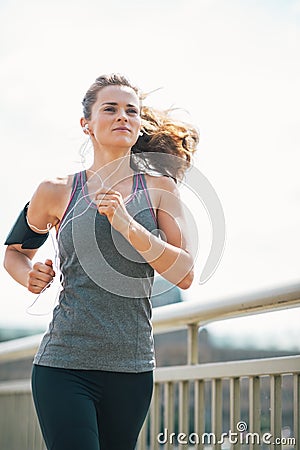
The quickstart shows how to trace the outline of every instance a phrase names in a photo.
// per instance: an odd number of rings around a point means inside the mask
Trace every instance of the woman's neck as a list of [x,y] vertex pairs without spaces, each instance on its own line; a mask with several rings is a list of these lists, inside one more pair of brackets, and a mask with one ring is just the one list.
[[94,152],[94,159],[93,163],[89,169],[87,169],[87,178],[88,182],[108,187],[113,186],[133,175],[133,171],[130,166],[130,149],[123,152]]

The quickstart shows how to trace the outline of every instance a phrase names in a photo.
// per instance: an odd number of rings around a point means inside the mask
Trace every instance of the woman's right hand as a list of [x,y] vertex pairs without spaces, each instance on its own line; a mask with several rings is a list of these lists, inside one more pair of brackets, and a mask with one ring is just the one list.
[[37,262],[33,265],[32,269],[29,271],[28,276],[27,289],[31,292],[37,294],[41,293],[41,291],[47,287],[49,287],[53,280],[55,276],[55,272],[53,269],[53,263],[51,259],[46,259],[45,263]]

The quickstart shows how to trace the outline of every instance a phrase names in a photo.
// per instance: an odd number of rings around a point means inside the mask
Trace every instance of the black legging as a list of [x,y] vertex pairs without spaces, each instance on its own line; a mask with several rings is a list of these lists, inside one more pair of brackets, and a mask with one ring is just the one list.
[[147,413],[152,395],[153,381],[153,372],[133,373],[123,373],[93,370],[76,370],[33,365],[32,375],[32,388],[34,401],[42,432],[48,450],[134,450],[139,433]]

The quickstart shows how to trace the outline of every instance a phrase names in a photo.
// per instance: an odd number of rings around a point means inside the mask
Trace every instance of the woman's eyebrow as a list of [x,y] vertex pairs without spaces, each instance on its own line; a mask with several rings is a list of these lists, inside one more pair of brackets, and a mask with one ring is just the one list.
[[[116,102],[105,102],[100,105],[101,106],[106,105],[110,105],[115,106],[119,104]],[[137,107],[137,105],[129,104],[125,105],[128,107]]]
[[115,102],[104,102],[99,106],[108,105],[117,105],[117,103]]

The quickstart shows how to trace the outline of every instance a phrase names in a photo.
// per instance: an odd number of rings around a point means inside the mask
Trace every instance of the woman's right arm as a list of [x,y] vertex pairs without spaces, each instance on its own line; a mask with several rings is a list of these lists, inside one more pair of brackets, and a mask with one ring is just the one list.
[[32,260],[37,251],[37,250],[22,249],[20,244],[13,244],[7,246],[4,259],[4,266],[8,273],[19,283],[25,287],[31,292],[37,294],[41,292],[49,283],[51,283],[55,275],[53,268],[53,264],[50,259],[46,259],[45,263],[39,262],[32,264]]
[[[40,262],[31,263],[38,249],[30,249],[22,248],[22,243],[10,243],[6,249],[4,260],[4,266],[8,273],[19,283],[28,289],[30,292],[38,294],[52,281],[55,275],[52,261],[48,258],[44,263]],[[59,223],[58,212],[59,199],[63,199],[66,188],[65,183],[58,183],[50,181],[45,181],[39,185],[30,202],[27,212],[27,223],[33,231],[49,229]]]

